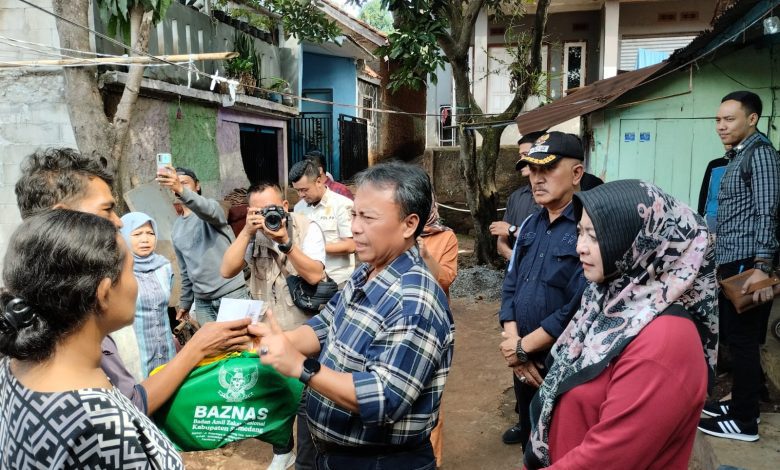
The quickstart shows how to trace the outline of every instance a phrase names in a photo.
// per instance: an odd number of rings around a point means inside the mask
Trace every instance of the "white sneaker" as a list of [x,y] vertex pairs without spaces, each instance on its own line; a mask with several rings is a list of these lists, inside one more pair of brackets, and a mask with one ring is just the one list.
[[293,466],[295,462],[295,454],[292,452],[284,454],[275,454],[270,464],[267,468],[267,470],[285,470]]

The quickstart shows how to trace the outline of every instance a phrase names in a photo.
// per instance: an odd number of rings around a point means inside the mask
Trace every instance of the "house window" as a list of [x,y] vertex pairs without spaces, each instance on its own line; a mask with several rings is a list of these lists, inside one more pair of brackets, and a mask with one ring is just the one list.
[[586,75],[586,42],[564,42],[563,69],[563,91],[574,88],[577,88],[585,85]]
[[373,112],[371,108],[374,108],[373,98],[369,97],[365,97],[365,95],[362,99],[362,104],[363,108],[362,113],[362,117],[368,121],[372,121],[373,116]]

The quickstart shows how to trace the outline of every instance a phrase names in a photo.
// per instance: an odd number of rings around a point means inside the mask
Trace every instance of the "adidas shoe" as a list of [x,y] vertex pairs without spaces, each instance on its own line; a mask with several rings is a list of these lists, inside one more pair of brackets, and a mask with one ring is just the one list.
[[712,417],[717,417],[728,414],[730,408],[731,400],[727,400],[723,401],[710,401],[706,402],[702,411],[705,415]]
[[748,423],[737,420],[727,415],[723,415],[719,417],[707,418],[701,419],[697,429],[708,435],[749,442],[753,442],[759,440],[758,430],[758,426],[756,422]]
[[[706,402],[704,407],[702,413],[711,417],[717,417],[721,416],[728,415],[730,408],[731,404],[731,400],[726,400],[722,401],[712,401]],[[756,417],[756,423],[759,424],[761,423],[760,417]]]

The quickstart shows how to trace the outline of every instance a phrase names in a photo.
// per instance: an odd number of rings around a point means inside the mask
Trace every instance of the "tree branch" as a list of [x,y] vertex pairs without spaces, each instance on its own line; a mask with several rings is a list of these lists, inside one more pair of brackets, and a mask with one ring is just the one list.
[[[141,65],[131,65],[127,80],[113,122],[116,138],[112,151],[112,155],[117,162],[121,160],[129,131],[129,126],[134,107],[138,97],[145,67]],[[145,13],[140,3],[134,6],[130,12],[131,43],[134,50],[147,51],[153,15],[152,10]]]
[[460,33],[455,39],[457,44],[457,51],[463,53],[468,53],[474,31],[474,27],[480,11],[483,7],[485,3],[485,0],[472,0],[468,3],[466,12],[463,14],[462,18],[458,19],[461,24]]
[[[97,159],[108,157],[107,152],[113,145],[113,134],[108,120],[104,112],[103,99],[98,86],[96,67],[66,67],[63,71],[65,82],[65,99],[68,105],[68,111],[77,146],[81,153]],[[65,21],[56,19],[57,31],[61,47],[74,50],[85,51],[92,51],[88,31],[74,26]],[[53,1],[54,12],[60,16],[81,25],[89,24],[89,0]]]

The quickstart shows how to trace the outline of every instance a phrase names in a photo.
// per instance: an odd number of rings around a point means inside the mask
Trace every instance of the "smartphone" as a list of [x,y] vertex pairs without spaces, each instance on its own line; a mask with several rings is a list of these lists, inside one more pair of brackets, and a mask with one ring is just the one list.
[[172,155],[169,153],[156,153],[157,174],[166,173],[170,170],[166,167],[172,164]]

